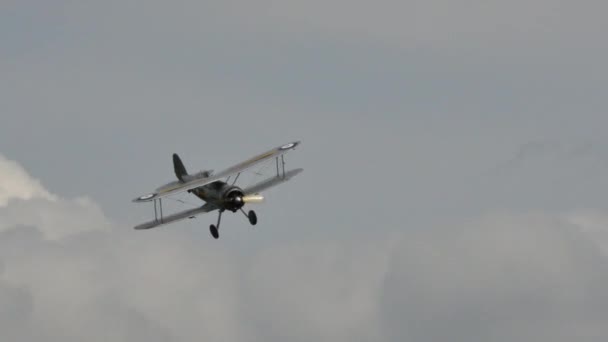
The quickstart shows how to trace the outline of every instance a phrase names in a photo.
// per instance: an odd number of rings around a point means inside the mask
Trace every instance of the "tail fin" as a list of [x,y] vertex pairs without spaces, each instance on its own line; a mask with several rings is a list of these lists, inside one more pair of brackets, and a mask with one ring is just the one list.
[[188,174],[185,167],[180,158],[177,154],[173,154],[173,161],[175,174],[178,179],[182,182],[185,182],[184,177],[188,175]]

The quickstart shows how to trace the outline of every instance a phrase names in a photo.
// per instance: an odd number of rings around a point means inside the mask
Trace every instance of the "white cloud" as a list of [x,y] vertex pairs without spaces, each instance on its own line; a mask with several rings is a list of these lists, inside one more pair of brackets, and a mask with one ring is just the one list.
[[357,241],[331,241],[322,243],[307,243],[273,247],[261,252],[245,268],[245,294],[247,319],[256,323],[257,340],[289,341],[364,341],[377,340],[381,335],[379,330],[378,313],[380,309],[378,299],[387,267],[388,253],[388,243],[372,241],[368,244]]
[[605,321],[608,317],[605,289],[608,284],[608,261],[591,240],[566,221],[542,215],[498,215],[471,222],[467,225],[405,237],[391,259],[391,267],[383,293],[384,321],[394,340],[406,338],[415,341],[571,341],[575,339],[587,341],[601,341],[608,337]]
[[32,226],[38,228],[48,239],[55,239],[85,231],[104,229],[109,224],[98,206],[88,198],[62,199],[48,192],[37,179],[32,178],[22,167],[15,162],[7,159],[0,155],[0,215],[2,219],[0,223],[0,232],[20,226]]
[[55,200],[55,197],[43,188],[39,181],[30,177],[27,173],[20,165],[13,161],[7,159],[0,154],[0,207],[5,207],[8,203],[8,201],[18,199],[24,200],[37,199]]
[[[604,323],[608,318],[605,290],[608,286],[608,260],[588,231],[603,231],[604,216],[601,212],[577,212],[571,215],[525,214],[491,215],[466,222],[419,230],[404,227],[400,232],[376,237],[344,236],[344,240],[295,242],[270,245],[245,256],[233,255],[226,246],[230,239],[199,241],[178,228],[140,232],[118,225],[110,225],[92,202],[67,201],[56,197],[54,201],[43,199],[19,200],[19,211],[0,210],[0,221],[23,222],[6,226],[0,233],[0,329],[14,341],[188,341],[211,340],[236,341],[370,341],[573,341],[604,341],[608,336]],[[80,229],[78,234],[61,234],[74,216],[93,226],[105,225],[105,229]],[[41,208],[55,218],[51,220],[29,220]],[[53,240],[48,238],[49,231],[55,233]]]

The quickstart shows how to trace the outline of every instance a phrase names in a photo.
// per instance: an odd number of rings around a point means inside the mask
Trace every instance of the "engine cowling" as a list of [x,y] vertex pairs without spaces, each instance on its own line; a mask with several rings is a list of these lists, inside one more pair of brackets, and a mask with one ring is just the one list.
[[224,204],[225,209],[235,212],[243,207],[245,203],[244,203],[243,199],[244,195],[243,191],[239,188],[235,186],[231,186],[224,190],[222,197]]

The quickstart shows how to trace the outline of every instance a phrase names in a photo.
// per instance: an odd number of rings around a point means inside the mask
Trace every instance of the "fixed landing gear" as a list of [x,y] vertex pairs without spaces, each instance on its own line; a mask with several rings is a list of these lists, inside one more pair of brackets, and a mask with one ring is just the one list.
[[[220,210],[222,211],[219,211],[217,223],[216,225],[212,224],[209,228],[211,234],[214,239],[218,239],[219,237],[219,229],[221,221],[222,213],[223,215],[224,210]],[[252,225],[256,225],[258,220],[257,221],[257,216],[255,212],[251,209],[247,214],[241,207],[241,211],[248,219],[250,224]]]
[[252,210],[250,210],[247,214],[241,207],[241,212],[247,217],[251,225],[256,225],[257,223],[257,217],[256,213]]
[[218,239],[219,237],[219,233],[218,229],[214,224],[210,225],[210,232],[214,239]]
[[210,225],[210,232],[214,239],[218,239],[219,237],[219,229],[221,221],[223,210],[220,210],[218,216],[218,218],[217,225]]
[[251,225],[256,225],[257,223],[257,217],[256,213],[252,210],[250,211],[249,211],[247,216]]

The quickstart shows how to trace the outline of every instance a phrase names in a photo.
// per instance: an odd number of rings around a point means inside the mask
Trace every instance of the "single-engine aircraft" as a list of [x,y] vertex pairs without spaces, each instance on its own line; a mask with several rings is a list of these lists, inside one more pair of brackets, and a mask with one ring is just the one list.
[[[285,171],[285,160],[284,155],[298,146],[300,142],[296,141],[273,149],[231,167],[214,175],[213,170],[202,171],[196,174],[189,175],[178,154],[173,154],[174,169],[177,180],[160,187],[151,193],[136,198],[132,201],[138,203],[154,201],[154,207],[155,219],[151,221],[133,227],[138,230],[154,228],[188,218],[193,218],[197,215],[217,210],[219,211],[216,225],[210,225],[210,233],[215,239],[219,239],[219,229],[222,215],[224,211],[228,210],[233,212],[240,211],[247,217],[251,225],[257,225],[257,214],[252,209],[246,214],[242,207],[248,203],[259,203],[264,199],[260,192],[285,182],[300,173],[304,169],[296,169]],[[206,203],[199,207],[175,213],[168,216],[163,216],[162,199],[182,192],[189,192],[202,200]],[[272,160],[276,161],[276,175],[243,189],[235,185],[241,173],[255,166]],[[233,180],[230,184],[230,179],[234,176]]]

